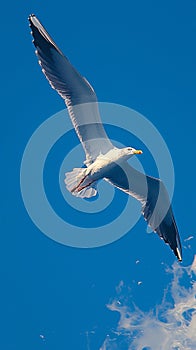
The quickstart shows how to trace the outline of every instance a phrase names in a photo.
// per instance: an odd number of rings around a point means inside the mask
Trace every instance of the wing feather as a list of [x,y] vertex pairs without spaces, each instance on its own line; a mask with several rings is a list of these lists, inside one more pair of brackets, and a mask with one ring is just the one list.
[[142,213],[145,219],[154,232],[156,232],[170,247],[180,262],[182,259],[182,251],[179,233],[177,227],[174,217],[169,197],[166,189],[163,183],[160,179],[155,178],[145,175],[133,168],[125,161],[121,166],[116,166],[115,171],[109,172],[106,176],[106,180],[121,190],[134,197],[142,203]]
[[106,153],[114,147],[108,138],[101,121],[98,108],[97,97],[90,83],[78,73],[61,51],[34,14],[29,17],[30,26],[32,31],[33,41],[36,48],[36,54],[43,72],[53,89],[55,89],[64,100],[66,104],[73,125],[86,153],[87,163],[92,162],[101,153]]

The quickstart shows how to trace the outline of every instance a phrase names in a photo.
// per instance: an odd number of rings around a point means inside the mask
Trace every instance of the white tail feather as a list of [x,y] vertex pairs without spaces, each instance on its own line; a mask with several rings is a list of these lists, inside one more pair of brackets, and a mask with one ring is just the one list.
[[86,168],[74,168],[73,171],[69,172],[65,174],[65,180],[64,180],[66,187],[74,196],[82,198],[89,198],[95,196],[97,193],[96,184],[94,181],[91,186],[90,184],[88,187],[88,185],[80,190],[78,190],[78,187],[82,187],[82,183],[85,178],[86,174]]
[[78,192],[76,191],[72,192],[73,195],[80,198],[90,198],[96,195],[97,194],[97,190],[94,188],[89,186],[85,188]]

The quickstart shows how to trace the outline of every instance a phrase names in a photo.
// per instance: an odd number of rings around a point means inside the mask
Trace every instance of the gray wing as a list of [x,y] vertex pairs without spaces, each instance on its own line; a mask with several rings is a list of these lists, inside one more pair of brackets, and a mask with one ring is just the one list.
[[86,153],[87,163],[91,163],[100,153],[100,152],[104,154],[114,147],[108,138],[105,131],[100,118],[96,94],[91,86],[86,79],[81,76],[70,63],[57,46],[39,21],[35,15],[30,15],[29,20],[33,38],[34,38],[33,42],[36,48],[36,54],[43,72],[51,85],[65,101],[73,125]]
[[142,203],[142,213],[149,226],[169,245],[180,262],[182,259],[182,251],[179,234],[172,210],[170,200],[166,188],[161,180],[143,174],[133,168],[125,161],[121,166],[116,166],[115,170],[107,173],[106,180],[118,188],[137,199]]

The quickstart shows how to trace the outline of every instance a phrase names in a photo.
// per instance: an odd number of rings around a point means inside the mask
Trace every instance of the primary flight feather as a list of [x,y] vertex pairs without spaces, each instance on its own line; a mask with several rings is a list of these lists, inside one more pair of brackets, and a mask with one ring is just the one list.
[[99,112],[97,98],[93,88],[85,78],[81,76],[68,60],[57,46],[35,15],[30,15],[29,20],[33,38],[33,42],[36,48],[36,54],[43,72],[50,84],[59,94],[64,100],[68,110],[73,125],[86,154],[85,168],[76,168],[66,174],[65,183],[68,190],[74,195],[83,198],[89,198],[97,194],[97,189],[96,184],[98,180],[103,179],[140,201],[142,205],[142,213],[149,226],[170,246],[179,261],[182,261],[182,250],[178,231],[172,210],[169,197],[163,182],[159,179],[145,175],[135,169],[128,164],[127,160],[134,155],[143,152],[132,147],[127,147],[120,149],[114,146],[107,136],[102,123]]

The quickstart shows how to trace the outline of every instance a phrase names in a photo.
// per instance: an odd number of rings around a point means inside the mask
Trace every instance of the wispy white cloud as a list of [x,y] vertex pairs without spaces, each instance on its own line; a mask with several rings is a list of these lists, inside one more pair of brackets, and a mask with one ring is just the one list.
[[100,350],[113,350],[117,349],[138,350],[196,350],[196,255],[191,266],[184,267],[177,263],[174,263],[171,269],[167,271],[173,274],[172,281],[165,294],[161,304],[156,306],[154,309],[148,312],[144,312],[135,306],[130,304],[125,296],[124,289],[125,287],[122,280],[117,289],[117,298],[108,305],[108,308],[113,311],[117,311],[120,315],[119,323],[116,330],[112,331],[106,338]]

